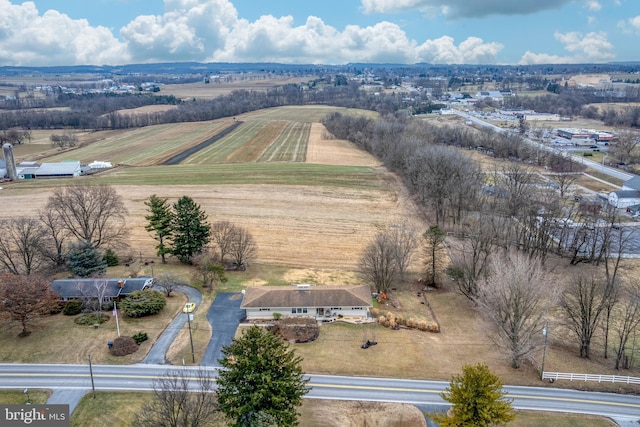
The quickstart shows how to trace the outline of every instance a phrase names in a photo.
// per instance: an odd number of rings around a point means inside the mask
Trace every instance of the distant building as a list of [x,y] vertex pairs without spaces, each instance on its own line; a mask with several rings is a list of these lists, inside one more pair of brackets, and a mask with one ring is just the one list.
[[95,296],[97,289],[104,287],[104,301],[108,302],[128,295],[135,291],[147,289],[153,286],[155,279],[151,277],[141,277],[137,278],[86,278],[64,279],[53,280],[51,283],[51,288],[58,296],[61,301],[68,301],[74,299],[90,298]]
[[35,162],[21,162],[16,168],[18,179],[52,178],[73,177],[81,176],[81,166],[79,161],[67,161],[69,162],[51,163],[43,163],[39,165]]
[[640,191],[634,190],[620,190],[609,193],[608,198],[608,203],[613,206],[617,208],[626,208],[631,206],[640,204]]

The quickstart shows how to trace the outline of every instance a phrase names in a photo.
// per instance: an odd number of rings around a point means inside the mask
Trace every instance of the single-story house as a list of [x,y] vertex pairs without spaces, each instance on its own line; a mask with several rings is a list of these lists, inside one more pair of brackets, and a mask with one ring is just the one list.
[[284,316],[310,316],[322,321],[331,321],[340,316],[366,318],[372,305],[372,293],[368,285],[354,286],[317,286],[305,284],[286,286],[269,286],[248,288],[245,292],[241,306],[246,312],[246,319],[258,319],[273,318],[273,313],[278,313]]
[[151,277],[139,277],[137,278],[85,278],[63,279],[53,280],[51,283],[51,288],[59,297],[59,301],[68,301],[74,299],[78,299],[96,297],[103,290],[104,301],[109,302],[130,294],[135,291],[143,290],[152,287],[155,279]]
[[625,208],[629,206],[640,204],[640,191],[636,190],[617,190],[609,193],[608,198],[608,203],[613,206],[617,208]]

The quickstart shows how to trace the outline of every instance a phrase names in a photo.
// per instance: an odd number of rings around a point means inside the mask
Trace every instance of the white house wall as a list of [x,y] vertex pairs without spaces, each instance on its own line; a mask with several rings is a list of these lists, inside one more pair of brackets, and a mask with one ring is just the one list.
[[[274,313],[279,313],[283,316],[312,316],[318,319],[336,317],[339,315],[350,317],[366,317],[368,312],[369,307],[363,307],[359,308],[353,307],[346,308],[328,307],[307,307],[307,312],[296,313],[292,313],[293,307],[283,307],[279,308],[246,308],[246,319],[257,319],[272,318]],[[328,311],[332,314],[328,315],[318,315],[317,312],[318,308],[324,309],[325,313]]]

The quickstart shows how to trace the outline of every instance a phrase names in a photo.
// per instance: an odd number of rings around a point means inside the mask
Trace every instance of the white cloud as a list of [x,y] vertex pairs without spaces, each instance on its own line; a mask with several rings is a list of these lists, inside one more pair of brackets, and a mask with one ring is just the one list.
[[85,19],[76,20],[52,10],[40,15],[34,4],[29,1],[16,6],[7,0],[0,0],[0,65],[58,65],[81,64],[120,64],[128,62],[130,58],[127,53],[124,45],[115,38],[108,28],[100,26],[92,28]]
[[613,46],[607,39],[606,33],[602,32],[592,32],[585,35],[577,32],[569,32],[567,33],[555,33],[554,37],[564,45],[565,50],[573,54],[565,56],[551,55],[543,53],[535,53],[528,51],[523,55],[519,62],[520,65],[551,63],[578,63],[603,62],[616,58],[612,52]]
[[629,23],[636,31],[640,32],[640,15],[629,19]]
[[[530,14],[545,10],[558,8],[575,0],[457,0],[361,0],[362,8],[366,13],[391,13],[415,10],[425,11],[436,9],[453,18],[483,17],[493,15],[519,15]],[[586,0],[590,3],[598,3],[594,0]]]
[[135,62],[190,61],[320,63],[376,62],[383,63],[494,63],[503,46],[498,43],[485,42],[477,37],[470,37],[456,45],[451,37],[445,36],[432,40],[418,41],[409,38],[403,29],[395,23],[384,21],[365,27],[350,25],[340,30],[324,23],[322,19],[310,15],[302,25],[295,26],[292,16],[277,17],[266,15],[252,22],[239,18],[237,11],[229,0],[166,0],[163,15],[140,15],[120,30],[118,39],[106,27],[91,27],[86,20],[74,20],[55,11],[49,11],[41,15],[32,2],[15,5],[6,0],[0,0],[0,65],[36,65],[119,64]]
[[587,8],[591,11],[597,12],[601,10],[602,6],[598,1],[594,0],[587,0]]

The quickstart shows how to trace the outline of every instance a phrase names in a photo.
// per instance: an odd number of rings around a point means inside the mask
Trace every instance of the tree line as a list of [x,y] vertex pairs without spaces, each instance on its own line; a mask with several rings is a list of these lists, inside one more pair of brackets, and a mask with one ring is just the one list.
[[[452,279],[458,291],[470,299],[494,326],[491,337],[511,356],[514,369],[532,357],[540,348],[543,328],[552,308],[559,307],[580,345],[580,356],[589,358],[592,336],[602,331],[606,358],[608,349],[612,349],[616,359],[615,366],[620,367],[629,337],[640,321],[640,299],[636,284],[624,282],[619,276],[620,262],[629,243],[630,228],[622,226],[617,210],[605,203],[569,199],[570,189],[583,169],[569,158],[534,150],[516,135],[503,135],[485,131],[435,126],[411,118],[388,116],[377,120],[334,113],[322,120],[328,131],[337,138],[348,139],[376,156],[390,169],[400,176],[425,216],[434,224],[423,233],[411,231],[413,238],[402,237],[406,229],[396,223],[380,232],[364,250],[359,264],[362,276],[372,283],[378,292],[386,292],[396,283],[401,282],[403,259],[410,259],[418,248],[422,248],[424,265],[423,278],[425,285],[439,287],[443,271]],[[571,265],[586,263],[601,267],[602,272],[592,277],[577,275],[566,284],[552,278],[547,262],[551,254],[561,255]],[[509,160],[492,171],[483,171],[466,151],[470,148]],[[545,174],[537,173],[530,165],[546,166]],[[593,284],[593,291],[585,292],[588,284]],[[446,238],[446,230],[456,238]],[[577,308],[591,307],[583,312]]]

